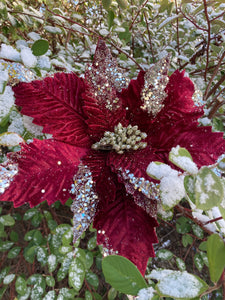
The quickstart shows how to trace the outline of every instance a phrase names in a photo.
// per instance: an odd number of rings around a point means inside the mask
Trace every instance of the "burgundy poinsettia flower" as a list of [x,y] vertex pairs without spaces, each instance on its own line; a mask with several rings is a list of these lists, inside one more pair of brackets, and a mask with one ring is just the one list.
[[92,222],[97,230],[97,241],[108,249],[110,253],[117,253],[126,257],[135,263],[141,272],[145,272],[148,258],[155,255],[152,244],[158,241],[155,233],[157,205],[159,194],[155,184],[146,174],[147,165],[153,161],[160,161],[169,164],[168,156],[171,148],[179,145],[188,149],[198,167],[214,163],[218,156],[225,152],[225,142],[222,138],[222,133],[212,133],[211,127],[198,127],[198,119],[203,113],[202,108],[195,106],[192,99],[194,87],[190,79],[182,72],[177,71],[168,77],[168,58],[163,59],[145,72],[141,71],[136,80],[131,80],[129,84],[122,71],[117,66],[104,42],[100,39],[92,66],[88,66],[83,79],[72,73],[58,73],[51,77],[29,83],[21,83],[13,88],[18,106],[22,108],[21,113],[32,117],[35,124],[43,126],[43,132],[52,134],[54,138],[47,140],[35,140],[31,143],[21,145],[21,151],[9,154],[8,159],[1,167],[0,178],[2,182],[0,189],[1,201],[13,201],[15,208],[27,202],[33,207],[46,199],[49,205],[59,200],[64,204],[72,193],[74,198],[72,209],[74,213],[74,230],[76,239]]

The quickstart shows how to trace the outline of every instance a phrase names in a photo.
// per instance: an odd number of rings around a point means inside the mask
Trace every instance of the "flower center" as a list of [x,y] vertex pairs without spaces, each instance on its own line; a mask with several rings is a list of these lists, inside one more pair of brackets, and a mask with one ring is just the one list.
[[125,150],[133,150],[144,149],[147,145],[147,143],[141,141],[147,137],[147,134],[139,130],[137,125],[134,126],[130,125],[126,126],[128,127],[123,127],[121,123],[117,123],[119,124],[114,127],[114,132],[106,131],[104,134],[103,138],[99,139],[101,140],[92,145],[92,149],[97,150],[114,150],[119,154],[123,154]]

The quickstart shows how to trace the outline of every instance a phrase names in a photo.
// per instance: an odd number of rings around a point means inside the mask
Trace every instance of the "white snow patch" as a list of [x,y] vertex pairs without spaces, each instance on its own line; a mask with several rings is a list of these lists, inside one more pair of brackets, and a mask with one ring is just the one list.
[[57,27],[50,26],[46,25],[48,26],[44,26],[44,29],[49,32],[51,33],[58,34],[62,33],[61,29]]
[[6,59],[14,61],[21,61],[20,54],[18,51],[11,46],[10,45],[2,44],[1,47],[0,54],[0,58]]
[[34,68],[36,66],[37,62],[37,57],[33,55],[32,51],[31,50],[31,49],[26,47],[21,50],[21,58],[24,65],[28,68]]
[[179,152],[180,146],[176,146],[178,147],[174,147],[171,149],[171,153],[174,154],[173,158],[173,162],[179,166],[182,169],[188,172],[189,173],[193,174],[197,174],[198,170],[197,165],[193,162],[191,158],[186,156],[179,156]]
[[28,45],[26,41],[24,40],[18,40],[17,39],[16,44],[17,49],[21,49],[20,50],[24,48],[24,47],[28,47]]
[[207,117],[203,117],[205,118],[200,118],[199,121],[203,126],[206,126],[211,124],[211,120]]
[[49,57],[45,55],[41,56],[38,58],[37,66],[41,69],[45,69],[48,70],[51,68],[51,63]]
[[11,132],[18,133],[16,134],[22,135],[24,131],[23,121],[22,117],[18,112],[14,111],[10,114],[10,121],[11,123],[8,128],[8,131]]
[[138,299],[141,300],[151,300],[153,298],[155,290],[151,287],[147,287],[149,288],[146,288],[139,290],[138,295]]
[[12,88],[10,86],[6,86],[5,90],[3,94],[0,94],[0,120],[1,122],[1,118],[8,114],[11,108],[14,104],[14,94]]
[[216,232],[216,228],[217,229],[214,223],[210,223],[206,224],[207,222],[211,220],[208,216],[204,215],[201,212],[197,211],[199,212],[195,211],[197,212],[192,212],[193,217],[197,219],[202,223],[205,228],[212,232]]
[[3,90],[7,81],[8,81],[8,72],[7,70],[3,70],[1,71],[0,72],[0,94],[3,93]]
[[172,176],[167,176],[162,178],[161,181],[160,185],[161,197],[163,204],[169,208],[173,207],[175,205],[184,197],[185,197],[185,190],[183,182],[184,178],[184,176],[179,176],[178,172]]
[[33,120],[33,118],[25,115],[22,116],[23,120],[23,123],[25,128],[32,134],[37,137],[38,136],[44,135],[43,134],[42,132],[43,128],[43,127],[37,125],[32,122]]
[[155,177],[160,180],[161,179],[166,176],[176,173],[176,171],[171,168],[171,167],[167,165],[162,163],[163,164],[156,164],[155,162],[151,162],[148,166],[146,171],[149,176],[153,175]]
[[29,38],[35,41],[41,39],[40,35],[37,33],[35,32],[31,32],[27,34]]
[[163,279],[160,279],[159,283],[157,284],[157,288],[159,289],[162,294],[167,295],[170,297],[181,298],[194,298],[198,296],[203,286],[203,285],[194,275],[190,274],[185,271],[181,272],[180,271],[176,271],[174,272],[173,272],[168,276],[163,277]]
[[9,147],[13,147],[19,145],[19,144],[24,142],[24,141],[18,134],[10,132],[6,132],[8,133],[5,133],[1,135],[0,136],[0,145],[8,146]]

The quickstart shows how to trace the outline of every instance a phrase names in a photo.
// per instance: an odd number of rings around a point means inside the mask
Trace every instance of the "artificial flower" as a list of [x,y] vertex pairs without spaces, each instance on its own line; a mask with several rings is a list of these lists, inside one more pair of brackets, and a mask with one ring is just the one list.
[[2,182],[0,189],[2,201],[13,201],[15,208],[27,202],[33,207],[46,200],[49,205],[59,200],[64,204],[71,195],[75,198],[71,208],[74,213],[74,235],[76,240],[92,221],[97,231],[97,241],[108,249],[108,253],[117,253],[126,257],[136,264],[140,271],[144,274],[149,256],[154,256],[153,244],[157,242],[155,231],[157,224],[156,214],[159,197],[157,186],[146,174],[146,169],[150,162],[159,161],[169,164],[168,156],[171,148],[179,145],[188,149],[198,167],[211,164],[225,151],[225,142],[222,137],[222,133],[212,133],[211,127],[199,127],[197,119],[203,115],[202,107],[195,106],[192,97],[194,90],[193,84],[184,72],[176,71],[169,77],[167,76],[169,64],[168,56],[151,67],[147,72],[141,71],[136,79],[129,81],[118,66],[103,41],[99,40],[92,66],[87,67],[84,79],[72,73],[58,73],[51,77],[26,83],[21,83],[13,88],[17,104],[21,109],[22,114],[32,117],[34,123],[43,127],[43,132],[52,134],[53,138],[45,140],[35,140],[28,144],[21,144],[21,150],[16,153],[10,153],[6,162],[2,164],[0,175]]

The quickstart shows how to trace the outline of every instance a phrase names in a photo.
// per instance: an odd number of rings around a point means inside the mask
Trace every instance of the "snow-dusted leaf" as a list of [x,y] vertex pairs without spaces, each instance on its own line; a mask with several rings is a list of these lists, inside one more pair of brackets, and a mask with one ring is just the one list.
[[3,284],[7,285],[11,283],[15,278],[15,274],[10,274],[6,275],[3,281]]
[[161,259],[165,260],[169,260],[173,257],[173,253],[169,250],[165,249],[160,249],[162,250],[157,251],[156,256]]
[[208,168],[206,167],[202,167],[198,173],[196,178],[195,187],[196,204],[197,208],[205,210],[207,210],[215,206],[218,206],[221,202],[223,198],[224,192],[223,186],[219,177],[212,171]]
[[201,294],[208,289],[208,285],[201,279],[197,276],[191,274],[185,271],[181,272],[182,271],[177,271],[162,269],[164,270],[153,270],[148,277],[154,279],[158,280],[158,285],[157,283],[156,288],[160,295],[163,296],[181,300],[191,299],[197,297]]
[[68,277],[69,279],[69,285],[72,287],[77,291],[78,291],[81,289],[85,276],[85,269],[84,265],[80,259],[76,257],[72,260],[70,267],[69,268],[69,273]]
[[198,170],[198,169],[195,163],[193,162],[192,157],[191,155],[187,149],[183,148],[178,145],[177,147],[173,147],[170,152],[169,155],[169,160],[174,164],[183,170],[189,172],[187,173],[196,174]]
[[21,295],[25,295],[27,291],[27,286],[26,281],[23,277],[19,276],[18,276],[16,280],[15,286],[17,293]]
[[57,261],[57,257],[53,254],[50,254],[48,257],[47,261],[48,265],[49,272],[53,272],[56,268],[58,263]]

